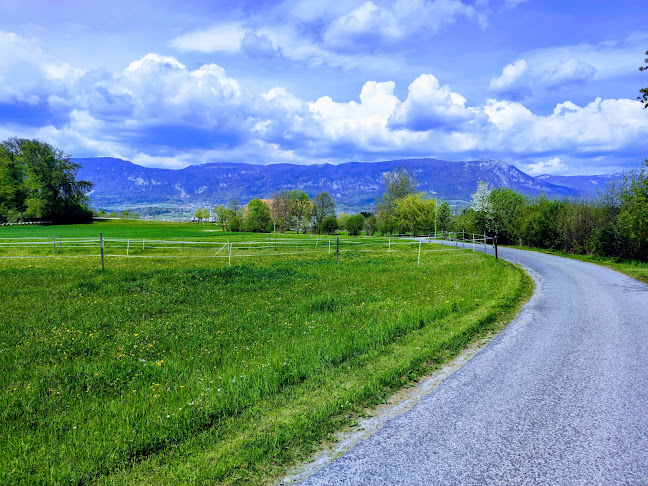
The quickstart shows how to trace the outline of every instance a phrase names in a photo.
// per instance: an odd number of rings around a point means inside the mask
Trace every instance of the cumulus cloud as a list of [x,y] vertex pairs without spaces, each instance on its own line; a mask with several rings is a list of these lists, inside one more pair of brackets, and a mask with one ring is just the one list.
[[475,113],[465,107],[466,99],[458,93],[452,91],[448,85],[440,86],[439,82],[436,77],[430,74],[423,74],[410,84],[407,99],[396,108],[389,121],[390,127],[408,129],[414,131],[424,131],[432,129],[451,130],[457,130],[461,125],[474,117]]
[[[280,86],[258,93],[252,92],[218,65],[209,63],[191,69],[174,57],[151,53],[129,63],[123,71],[81,70],[67,64],[51,65],[43,54],[19,59],[38,82],[4,86],[2,103],[20,106],[35,97],[34,115],[29,123],[9,116],[6,106],[0,133],[41,138],[57,145],[75,156],[109,155],[133,160],[148,165],[180,166],[216,160],[267,162],[290,161],[298,162],[360,160],[394,157],[434,156],[453,159],[478,156],[529,160],[529,170],[535,173],[566,171],[574,157],[597,159],[643,149],[648,135],[648,114],[636,100],[597,99],[582,106],[570,101],[559,102],[549,114],[540,117],[519,101],[494,97],[481,104],[469,105],[465,97],[430,74],[422,74],[411,82],[405,99],[398,98],[394,81],[367,81],[360,89],[358,100],[335,100],[329,95],[307,102]],[[524,77],[530,68],[519,62],[499,78],[500,87],[511,86]],[[568,63],[563,71],[546,71],[559,81],[581,71],[580,63]],[[26,46],[30,43],[18,37],[4,36],[5,45]],[[0,75],[7,76],[12,66],[0,62]]]

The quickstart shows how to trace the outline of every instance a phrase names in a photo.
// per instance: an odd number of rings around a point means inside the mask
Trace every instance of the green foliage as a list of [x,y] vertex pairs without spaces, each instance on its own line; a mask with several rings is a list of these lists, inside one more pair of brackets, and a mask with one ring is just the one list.
[[438,205],[437,224],[437,231],[450,232],[455,231],[454,219],[450,205],[447,201],[445,201]]
[[338,219],[334,216],[329,216],[324,218],[321,224],[321,232],[328,235],[332,234],[336,232],[338,228]]
[[521,223],[520,219],[522,210],[527,204],[527,199],[525,196],[507,188],[496,188],[491,191],[489,195],[490,209],[490,218],[485,218],[490,222],[487,231],[498,237],[499,244],[517,244],[520,237],[520,229]]
[[[310,227],[310,218],[313,213],[314,207],[305,191],[293,189],[294,190],[283,190],[275,194],[270,205],[271,217],[274,226],[279,229],[282,233],[293,228],[298,233],[306,227]],[[329,211],[325,195],[319,201],[325,205],[319,208],[323,211]]]
[[623,238],[628,241],[628,247],[629,256],[643,261],[648,261],[648,160],[646,160],[639,171],[631,173],[628,178],[628,189],[621,195],[623,204],[618,217],[618,223],[619,231]]
[[372,214],[367,217],[365,217],[365,224],[364,228],[366,233],[370,236],[374,235],[376,232],[378,227],[378,223],[377,218],[375,215]]
[[335,202],[327,192],[322,192],[316,196],[313,205],[313,215],[315,222],[315,228],[318,233],[322,232],[321,225],[325,218],[335,216]]
[[392,171],[385,174],[383,179],[384,185],[384,191],[382,196],[377,202],[378,211],[382,219],[388,218],[396,209],[396,201],[416,192],[418,186],[418,182],[408,170],[404,167],[397,167]]
[[0,218],[17,220],[26,219],[52,220],[58,222],[87,220],[92,217],[92,212],[88,209],[86,193],[91,189],[91,183],[84,181],[76,181],[75,176],[80,166],[72,162],[63,152],[48,144],[37,140],[20,140],[15,138],[4,141],[0,146]]
[[253,199],[248,204],[243,220],[242,227],[243,231],[250,232],[270,232],[273,228],[269,206],[264,202],[259,199]]
[[360,234],[364,228],[365,222],[365,218],[360,214],[348,217],[345,222],[345,228],[351,236],[356,236]]

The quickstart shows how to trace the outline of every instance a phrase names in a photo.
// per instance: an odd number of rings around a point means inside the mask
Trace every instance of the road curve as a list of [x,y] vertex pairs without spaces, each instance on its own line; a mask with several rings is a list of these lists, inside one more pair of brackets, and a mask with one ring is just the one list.
[[393,420],[369,438],[301,483],[305,486],[332,485],[648,485],[648,286],[610,270],[591,264],[546,254],[500,248],[500,257],[521,265],[530,273],[536,285],[534,294],[517,318],[479,353],[409,411]]

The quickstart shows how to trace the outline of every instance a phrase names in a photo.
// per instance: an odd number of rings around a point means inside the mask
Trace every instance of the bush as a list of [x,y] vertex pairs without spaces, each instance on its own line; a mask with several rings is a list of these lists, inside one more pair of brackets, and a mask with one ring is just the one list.
[[365,222],[365,218],[360,214],[354,216],[350,216],[346,221],[346,228],[351,236],[356,236],[360,234],[364,227]]
[[325,218],[324,218],[321,224],[321,232],[329,235],[336,232],[338,228],[338,222],[336,216],[330,216]]

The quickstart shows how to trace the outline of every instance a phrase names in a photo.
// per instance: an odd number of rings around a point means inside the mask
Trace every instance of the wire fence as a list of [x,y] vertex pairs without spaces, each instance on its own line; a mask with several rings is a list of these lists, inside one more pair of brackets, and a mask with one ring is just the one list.
[[[420,265],[421,254],[465,250],[489,252],[496,241],[491,237],[462,232],[444,232],[433,235],[399,235],[379,237],[315,236],[309,235],[288,237],[284,235],[247,235],[195,238],[189,239],[105,238],[100,234],[96,237],[63,238],[59,236],[43,237],[0,238],[0,259],[67,258],[101,258],[103,267],[105,258],[210,258],[227,259],[229,266],[235,259],[265,256],[282,256],[312,254],[335,254],[339,260],[340,254],[352,252],[395,253],[418,252],[418,265]],[[443,247],[434,243],[444,243]]]

